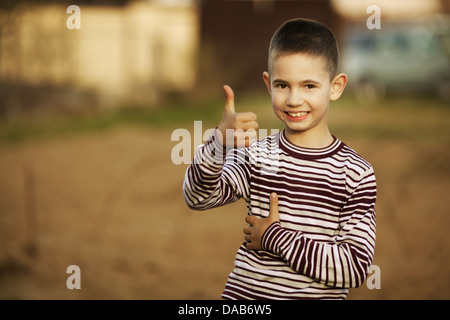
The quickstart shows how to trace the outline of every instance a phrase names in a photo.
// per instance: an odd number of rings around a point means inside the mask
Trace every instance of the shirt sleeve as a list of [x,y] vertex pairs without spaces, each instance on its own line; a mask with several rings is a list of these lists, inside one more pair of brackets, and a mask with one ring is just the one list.
[[288,265],[297,272],[308,276],[328,286],[343,288],[351,288],[358,287],[364,283],[372,263],[374,253],[376,229],[375,203],[376,199],[376,184],[373,169],[371,168],[365,174],[345,205],[341,213],[341,227],[330,243],[309,239],[303,232],[287,230],[281,226],[280,222],[273,223],[264,233],[262,239],[262,247],[280,256],[287,261]]
[[193,163],[187,168],[183,185],[183,193],[186,203],[191,209],[198,210],[205,210],[221,206],[236,201],[242,197],[249,198],[249,185],[250,175],[248,165],[248,152],[246,148],[233,149],[227,153],[219,139],[215,130],[207,142],[199,146],[196,150],[194,157]]

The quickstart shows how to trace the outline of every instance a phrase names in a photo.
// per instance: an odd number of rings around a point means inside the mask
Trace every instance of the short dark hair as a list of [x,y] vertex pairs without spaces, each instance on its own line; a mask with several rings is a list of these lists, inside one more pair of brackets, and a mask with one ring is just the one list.
[[339,55],[337,42],[333,33],[328,27],[317,21],[308,19],[296,18],[285,22],[277,29],[272,38],[270,43],[268,64],[269,72],[271,72],[272,64],[273,60],[282,54],[303,53],[323,57],[326,61],[331,80],[337,75],[339,60]]

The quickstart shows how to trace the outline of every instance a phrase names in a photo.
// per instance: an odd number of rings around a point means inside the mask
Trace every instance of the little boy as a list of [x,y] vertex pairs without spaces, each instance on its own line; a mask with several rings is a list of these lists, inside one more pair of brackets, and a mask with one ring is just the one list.
[[[229,277],[222,295],[223,299],[345,299],[349,288],[360,286],[365,280],[373,258],[375,242],[375,216],[376,182],[373,169],[362,157],[329,132],[327,121],[329,103],[340,97],[347,83],[346,75],[338,72],[338,51],[336,41],[331,31],[319,22],[303,19],[294,19],[284,23],[273,36],[269,48],[268,71],[263,73],[263,79],[271,96],[274,114],[286,125],[283,132],[253,142],[258,127],[256,115],[252,113],[236,113],[234,109],[234,94],[230,87],[224,86],[227,97],[224,113],[221,122],[208,141],[197,148],[193,163],[187,169],[183,189],[185,200],[191,209],[204,210],[224,205],[242,198],[247,202],[248,214],[246,220],[249,225],[244,228],[244,242],[238,250],[234,268]],[[228,140],[233,142],[234,149],[226,153]],[[231,129],[235,139],[226,139]]]

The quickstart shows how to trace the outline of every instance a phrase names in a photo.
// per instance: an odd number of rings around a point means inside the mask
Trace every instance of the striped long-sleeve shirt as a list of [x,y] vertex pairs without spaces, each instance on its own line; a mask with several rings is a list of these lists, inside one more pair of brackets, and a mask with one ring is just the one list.
[[230,299],[345,299],[349,288],[360,286],[364,282],[373,258],[375,243],[375,216],[376,182],[372,166],[354,151],[337,138],[327,148],[315,149],[302,148],[291,143],[283,131],[255,142],[248,148],[233,149],[226,155],[215,134],[204,144],[197,148],[193,162],[187,169],[183,189],[185,199],[189,207],[196,210],[204,210],[224,205],[242,198],[247,202],[248,214],[266,218],[269,213],[269,197],[272,192],[278,193],[280,221],[272,224],[265,232],[262,238],[262,247],[266,250],[248,250],[244,242],[237,251],[234,270],[229,275],[222,297]]

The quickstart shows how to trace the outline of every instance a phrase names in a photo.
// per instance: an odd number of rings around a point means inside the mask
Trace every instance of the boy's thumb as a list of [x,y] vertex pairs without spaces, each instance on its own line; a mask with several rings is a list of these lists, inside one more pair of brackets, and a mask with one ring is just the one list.
[[234,98],[234,93],[231,87],[227,85],[224,85],[224,89],[226,94],[226,101],[225,108],[225,112],[231,113],[235,113]]
[[277,194],[273,192],[270,196],[270,208],[269,217],[268,217],[271,221],[272,222],[279,221],[278,201],[278,196]]

